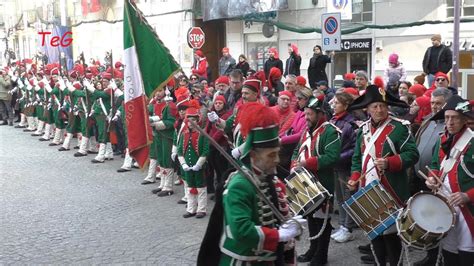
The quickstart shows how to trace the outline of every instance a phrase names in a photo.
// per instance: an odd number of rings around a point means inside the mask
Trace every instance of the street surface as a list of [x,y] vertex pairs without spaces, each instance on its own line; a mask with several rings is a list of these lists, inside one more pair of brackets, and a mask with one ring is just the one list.
[[[57,152],[58,147],[49,147],[47,142],[40,142],[37,137],[31,137],[29,132],[2,125],[0,132],[0,265],[11,264],[79,264],[180,265],[195,265],[199,246],[208,222],[208,216],[200,220],[194,218],[184,219],[185,207],[176,203],[183,195],[182,186],[175,187],[175,194],[169,197],[159,198],[150,192],[156,185],[139,185],[146,174],[136,169],[126,173],[116,173],[122,162],[120,156],[103,164],[92,164],[93,155],[77,158],[72,156],[76,150]],[[369,243],[361,230],[356,230],[356,240],[342,244],[331,242],[329,254],[329,265],[360,265],[360,254],[357,250],[357,245]],[[301,254],[310,244],[303,236],[297,244],[297,249]],[[417,252],[409,256],[411,262],[422,257],[423,253]],[[74,138],[72,147],[77,142]]]

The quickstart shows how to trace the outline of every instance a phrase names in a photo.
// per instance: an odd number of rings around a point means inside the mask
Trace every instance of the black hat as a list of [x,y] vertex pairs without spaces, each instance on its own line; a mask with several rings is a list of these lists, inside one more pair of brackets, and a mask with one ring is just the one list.
[[446,110],[453,110],[472,119],[474,119],[474,111],[472,111],[472,106],[471,106],[469,101],[464,99],[458,95],[453,95],[447,102],[444,107],[431,118],[431,120],[439,120],[444,119],[444,115]]
[[328,82],[324,80],[320,80],[322,81],[319,81],[315,84],[318,86],[326,86],[327,87],[328,86]]
[[409,105],[403,101],[400,100],[388,93],[382,88],[375,85],[369,85],[366,89],[364,94],[358,98],[350,105],[348,110],[353,110],[366,108],[370,104],[376,102],[383,102],[391,106],[396,106],[404,108],[409,108]]
[[323,102],[324,98],[321,94],[322,97],[317,97],[319,98],[313,97],[313,96],[309,98],[307,106],[304,108],[308,108],[314,110],[314,111],[325,112],[324,108],[323,107]]

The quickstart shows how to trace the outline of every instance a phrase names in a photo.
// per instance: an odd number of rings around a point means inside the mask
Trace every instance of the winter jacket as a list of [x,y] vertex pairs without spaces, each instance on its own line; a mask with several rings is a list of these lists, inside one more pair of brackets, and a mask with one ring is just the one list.
[[328,79],[325,71],[327,63],[331,63],[331,59],[329,56],[325,55],[318,55],[314,54],[310,61],[307,72],[309,81],[309,86],[312,88],[316,88],[316,83],[322,80],[328,81]]
[[10,88],[10,80],[9,78],[5,79],[4,77],[0,76],[0,100],[8,101],[11,100],[11,94],[8,93],[8,92]]
[[406,70],[402,64],[400,63],[398,66],[394,67],[389,67],[385,69],[384,74],[384,81],[387,86],[393,86],[398,85],[399,82],[404,81],[406,80],[407,74]]
[[283,73],[283,64],[281,60],[277,58],[270,58],[265,62],[264,66],[264,70],[266,79],[268,79],[270,71],[270,69],[273,67],[278,67],[276,68],[280,69],[281,73]]
[[349,170],[351,166],[351,162],[354,151],[355,144],[356,140],[356,134],[353,126],[354,124],[354,118],[351,114],[346,112],[340,116],[336,115],[332,118],[330,122],[334,124],[342,131],[341,136],[341,149],[340,158],[335,168],[341,170]]
[[300,55],[299,55],[294,52],[292,52],[292,53],[288,59],[286,60],[284,76],[286,77],[287,75],[292,74],[296,76],[300,76],[300,70],[301,60],[302,60]]
[[235,66],[235,70],[236,69],[242,70],[241,71],[245,77],[247,77],[247,73],[250,68],[249,64],[247,63],[249,62],[243,61],[245,62],[240,62]]
[[452,66],[452,53],[449,47],[444,46],[446,45],[441,44],[439,48],[440,50],[438,56],[436,60],[435,69],[431,69],[431,72],[429,68],[430,59],[433,47],[433,46],[428,48],[425,53],[423,60],[422,67],[423,65],[423,71],[428,74],[434,74],[438,72],[448,73],[451,70]]
[[206,57],[201,57],[198,62],[196,62],[195,66],[193,66],[192,70],[192,74],[198,75],[198,76],[202,78],[207,79],[207,69],[208,65]]
[[231,56],[230,55],[227,57],[221,57],[219,61],[219,76],[228,75],[234,68],[236,64],[236,60]]
[[289,131],[286,136],[282,136],[281,139],[281,143],[282,145],[287,144],[291,144],[298,143],[300,139],[303,132],[307,125],[304,112],[300,109],[295,115],[293,122]]

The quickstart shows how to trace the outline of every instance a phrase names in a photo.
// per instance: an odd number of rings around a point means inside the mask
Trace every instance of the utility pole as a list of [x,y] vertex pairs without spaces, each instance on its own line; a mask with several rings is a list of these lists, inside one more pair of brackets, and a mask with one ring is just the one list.
[[453,57],[452,78],[452,85],[454,88],[458,88],[458,83],[459,63],[459,43],[460,36],[459,38],[460,20],[460,13],[461,9],[460,4],[460,0],[454,0],[454,25],[453,46]]

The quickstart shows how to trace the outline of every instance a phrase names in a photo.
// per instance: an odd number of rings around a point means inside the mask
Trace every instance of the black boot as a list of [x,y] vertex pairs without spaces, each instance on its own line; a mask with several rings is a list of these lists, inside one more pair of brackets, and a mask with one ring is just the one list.
[[[317,248],[315,253],[309,265],[312,266],[321,266],[327,264],[328,253],[328,249],[330,240],[331,233],[333,229],[330,222],[331,220],[332,219],[328,218],[326,225],[322,234],[318,239],[317,237]],[[321,229],[324,223],[324,219],[319,218],[315,218],[317,226],[318,226],[318,234]]]
[[[311,240],[310,243],[310,247],[304,254],[300,255],[297,257],[297,261],[302,263],[309,262],[310,262],[314,255],[317,249],[317,245],[318,241],[316,240]],[[306,217],[308,221],[308,223],[309,235],[312,236],[316,235],[319,231],[316,223],[315,218],[312,218],[313,212]]]

